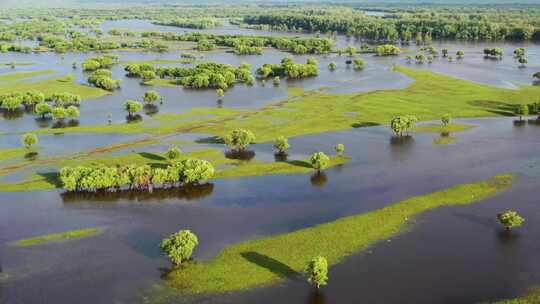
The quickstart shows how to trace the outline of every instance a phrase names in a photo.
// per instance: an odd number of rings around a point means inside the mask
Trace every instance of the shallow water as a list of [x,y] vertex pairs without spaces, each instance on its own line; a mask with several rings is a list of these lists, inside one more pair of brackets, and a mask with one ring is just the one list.
[[[347,299],[370,299],[374,303],[401,303],[398,294],[407,291],[407,303],[445,303],[455,299],[468,303],[512,295],[539,281],[534,263],[535,240],[540,228],[534,224],[536,216],[535,205],[540,149],[537,125],[514,126],[511,119],[460,120],[475,125],[474,129],[456,135],[459,142],[449,145],[435,145],[431,142],[438,134],[416,134],[409,142],[395,141],[385,127],[375,127],[301,137],[291,139],[291,158],[303,157],[317,150],[331,153],[333,144],[344,143],[351,161],[343,166],[325,171],[326,180],[313,180],[309,174],[256,177],[211,181],[212,185],[190,190],[161,192],[151,198],[137,193],[104,196],[61,195],[60,191],[2,194],[0,221],[0,260],[4,272],[8,273],[10,279],[0,283],[3,303],[27,303],[40,302],[68,303],[76,300],[82,303],[110,302],[129,303],[141,300],[132,290],[149,290],[169,264],[159,251],[158,244],[161,238],[174,231],[185,228],[195,231],[201,241],[195,255],[195,259],[209,259],[228,244],[265,235],[288,232],[350,215],[373,210],[408,197],[443,189],[459,183],[471,182],[503,172],[521,172],[517,186],[509,192],[473,206],[443,208],[421,216],[412,231],[375,247],[372,254],[354,256],[331,270],[330,285],[323,290],[327,303],[343,302]],[[204,300],[211,302],[258,303],[275,297],[291,303],[310,302],[311,290],[301,279],[266,289]],[[103,235],[82,240],[48,244],[31,248],[16,248],[8,244],[19,239],[41,234],[91,226],[105,227]],[[505,207],[515,209],[526,216],[527,225],[519,230],[519,242],[500,241],[494,215]],[[255,145],[256,158],[270,152],[270,145]],[[520,270],[513,276],[503,277],[517,262]],[[463,273],[473,265],[476,273],[463,280]],[[427,292],[425,287],[430,281],[436,288]],[[505,286],[518,273],[520,278]]]

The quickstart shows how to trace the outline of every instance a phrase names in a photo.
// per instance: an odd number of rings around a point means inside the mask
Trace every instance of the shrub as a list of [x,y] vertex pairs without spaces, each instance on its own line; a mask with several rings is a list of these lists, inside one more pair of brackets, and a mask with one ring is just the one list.
[[445,114],[441,117],[441,121],[444,126],[448,125],[450,123],[451,119],[451,118],[450,114]]
[[175,147],[172,147],[167,150],[166,155],[167,159],[172,160],[174,160],[179,158],[182,152],[179,148]]
[[516,211],[508,210],[499,214],[498,213],[497,218],[502,225],[508,230],[512,228],[521,226],[524,222],[524,220]]
[[334,149],[338,155],[342,155],[344,153],[345,149],[345,148],[344,144],[337,144],[334,148]]
[[37,144],[38,142],[38,138],[35,134],[31,133],[27,133],[23,135],[21,140],[24,146],[28,149]]
[[328,277],[328,263],[325,257],[319,256],[310,261],[307,265],[305,269],[307,275],[307,279],[310,284],[314,285],[317,289],[321,286],[327,285]]
[[160,94],[157,91],[152,90],[145,92],[145,93],[143,97],[143,101],[148,104],[152,104],[161,99],[161,98]]
[[275,141],[274,146],[278,151],[279,154],[284,154],[290,147],[289,143],[287,138],[283,136],[278,136]]
[[228,135],[224,137],[224,141],[226,145],[230,147],[232,149],[240,150],[244,150],[247,146],[255,141],[255,136],[251,131],[243,129],[235,129]]
[[329,158],[325,153],[321,152],[316,152],[311,156],[310,161],[310,162],[312,166],[315,170],[320,171],[327,167],[329,163]]
[[392,119],[390,124],[391,128],[396,135],[402,136],[403,132],[407,131],[415,125],[418,120],[415,116],[409,115],[405,115],[403,116],[399,116],[395,117]]
[[143,107],[142,103],[135,101],[131,100],[127,100],[124,105],[124,106],[130,117],[137,113],[141,111]]
[[179,265],[191,258],[193,251],[198,244],[198,239],[196,235],[189,230],[180,230],[179,232],[171,235],[167,238],[161,241],[160,247],[164,252],[171,260],[175,265]]

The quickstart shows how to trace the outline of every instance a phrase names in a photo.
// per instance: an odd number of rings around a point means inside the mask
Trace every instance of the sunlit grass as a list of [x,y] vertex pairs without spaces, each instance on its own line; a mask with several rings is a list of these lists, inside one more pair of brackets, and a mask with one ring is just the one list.
[[321,255],[326,257],[330,265],[338,263],[348,256],[380,241],[400,233],[415,216],[424,212],[441,206],[462,205],[477,202],[509,188],[513,180],[513,174],[501,174],[486,180],[468,184],[458,185],[448,189],[424,195],[413,197],[377,210],[362,214],[341,218],[335,221],[288,233],[251,240],[227,247],[209,262],[192,262],[185,266],[173,270],[166,278],[166,284],[188,293],[207,293],[226,292],[262,286],[292,277],[301,271],[308,261],[315,256]]
[[540,303],[540,288],[537,288],[533,289],[527,294],[521,297],[513,299],[502,300],[494,303],[497,304],[536,304]]
[[53,70],[48,69],[46,70],[27,71],[23,72],[14,72],[10,73],[0,74],[0,81],[16,81],[23,80],[27,78],[44,75],[50,74],[54,74],[56,72]]

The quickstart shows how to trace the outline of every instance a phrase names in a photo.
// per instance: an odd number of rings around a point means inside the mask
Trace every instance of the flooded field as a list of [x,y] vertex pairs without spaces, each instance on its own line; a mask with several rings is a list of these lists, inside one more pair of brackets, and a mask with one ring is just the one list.
[[[466,131],[446,134],[410,131],[410,136],[396,137],[386,124],[358,125],[343,131],[317,132],[290,137],[289,160],[302,160],[319,151],[333,156],[335,144],[342,143],[350,160],[319,173],[268,175],[212,179],[199,185],[157,190],[151,193],[140,191],[68,193],[60,189],[0,193],[0,303],[276,303],[486,303],[520,295],[540,283],[540,265],[537,261],[540,213],[537,201],[540,178],[540,125],[533,115],[526,122],[516,123],[516,117],[456,118],[452,123],[473,126]],[[248,240],[295,231],[353,215],[370,212],[409,198],[484,179],[509,171],[518,177],[510,190],[472,205],[442,207],[419,215],[406,231],[354,254],[329,269],[330,284],[321,291],[315,291],[299,276],[262,288],[238,292],[192,296],[158,291],[162,280],[171,269],[170,262],[162,253],[158,244],[165,236],[180,229],[189,229],[197,233],[200,243],[193,256],[196,261],[209,261],[227,246]],[[430,64],[407,63],[405,56],[416,53],[417,46],[406,46],[401,56],[381,57],[365,54],[365,69],[356,70],[345,64],[346,56],[334,53],[323,55],[293,55],[294,61],[303,63],[311,56],[318,60],[320,71],[318,77],[283,81],[277,86],[257,80],[253,86],[235,84],[219,102],[214,90],[196,90],[173,86],[149,86],[125,75],[124,63],[179,59],[180,51],[163,52],[119,51],[120,63],[112,68],[113,78],[122,80],[121,89],[105,96],[82,101],[78,126],[122,124],[127,120],[124,102],[128,99],[139,100],[148,89],[157,90],[164,100],[157,113],[141,113],[143,120],[155,123],[160,114],[181,114],[195,108],[213,108],[254,111],[297,96],[294,91],[355,95],[404,89],[415,83],[414,79],[392,68],[399,66],[428,71],[499,88],[515,90],[532,84],[532,74],[540,69],[540,46],[534,44],[434,42],[435,48],[466,52],[464,58],[453,62],[438,57]],[[208,149],[226,150],[223,144],[208,140],[213,134],[190,132],[63,132],[60,127],[57,132],[39,135],[39,158],[46,159],[35,168],[19,159],[0,160],[4,171],[3,182],[17,182],[33,171],[48,173],[54,166],[48,158],[66,159],[114,145],[127,145],[102,155],[114,157],[131,153],[161,153],[175,142],[186,152]],[[88,73],[72,68],[72,62],[82,63],[85,58],[100,55],[92,52],[58,54],[49,52],[36,54],[2,53],[0,62],[30,62],[35,64],[15,67],[0,67],[0,74],[53,69],[52,73],[23,80],[32,81],[73,74],[77,83],[85,85]],[[22,110],[17,114],[3,112],[0,118],[0,149],[21,148],[20,138],[23,133],[50,129],[52,124]],[[252,72],[265,63],[278,63],[290,53],[266,48],[261,56],[241,56],[222,50],[204,53],[201,60],[238,65],[244,62],[251,64]],[[14,244],[20,239],[87,227],[99,227],[102,233],[88,238],[23,247]],[[113,28],[181,33],[194,30],[156,25],[144,20],[105,21],[100,27],[106,32]],[[512,208],[526,215],[527,225],[510,234],[497,224],[496,213]],[[314,35],[250,30],[226,23],[220,27],[205,31],[218,34],[300,36],[309,37]],[[252,161],[275,162],[273,142],[264,141],[249,147],[255,156]],[[482,49],[494,46],[504,47],[504,60],[484,59]],[[521,69],[512,55],[514,48],[526,46],[529,63]],[[361,46],[361,41],[339,35],[334,37],[338,47]],[[438,139],[450,136],[454,140],[448,144],[436,144]],[[333,72],[326,67],[335,60],[337,67]],[[325,111],[333,111],[333,105],[330,101]],[[419,125],[440,124],[430,120]],[[185,66],[179,63],[169,63],[164,66]],[[18,165],[27,166],[20,170],[12,169]],[[139,145],[126,144],[149,140]]]

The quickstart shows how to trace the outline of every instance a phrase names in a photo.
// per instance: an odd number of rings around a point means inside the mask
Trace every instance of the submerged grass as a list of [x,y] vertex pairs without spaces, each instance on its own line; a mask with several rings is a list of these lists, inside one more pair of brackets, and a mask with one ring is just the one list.
[[501,174],[485,180],[474,183],[458,185],[448,189],[424,195],[413,197],[377,210],[358,215],[346,217],[327,223],[289,233],[247,241],[225,248],[213,259],[207,262],[193,262],[172,271],[166,276],[166,284],[187,293],[218,293],[263,286],[294,276],[301,271],[308,261],[316,256],[321,255],[327,258],[330,265],[334,265],[350,255],[379,241],[400,233],[415,216],[429,210],[442,206],[470,204],[484,199],[510,187],[514,178],[512,174]]
[[425,124],[427,125],[422,125],[416,126],[413,130],[413,131],[423,133],[447,133],[460,132],[468,130],[473,128],[475,126],[463,124],[449,124],[445,126],[446,125],[438,124]]
[[451,144],[457,142],[458,138],[453,136],[441,136],[433,139],[433,143],[437,145],[446,145]]
[[15,245],[21,247],[25,247],[43,244],[55,241],[62,241],[81,238],[93,236],[101,233],[103,230],[93,227],[95,228],[89,228],[62,232],[49,234],[31,238],[20,240],[15,242]]

